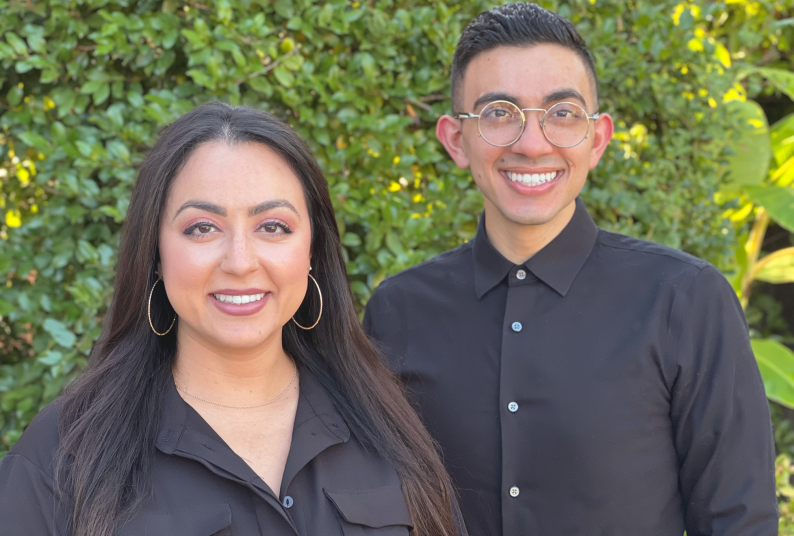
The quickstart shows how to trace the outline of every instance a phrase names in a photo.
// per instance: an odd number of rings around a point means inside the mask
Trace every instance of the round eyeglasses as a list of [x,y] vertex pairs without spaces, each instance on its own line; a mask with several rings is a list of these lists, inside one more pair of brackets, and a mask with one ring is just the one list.
[[569,102],[562,102],[555,104],[547,110],[530,108],[522,109],[508,101],[494,101],[485,106],[479,114],[461,113],[454,116],[459,119],[478,118],[478,127],[480,135],[486,142],[494,146],[503,147],[511,145],[519,139],[524,131],[526,120],[525,112],[537,111],[544,112],[540,125],[547,140],[552,144],[561,148],[570,148],[576,146],[586,139],[589,133],[590,120],[596,121],[601,115],[597,113],[589,117],[586,111],[579,105]]

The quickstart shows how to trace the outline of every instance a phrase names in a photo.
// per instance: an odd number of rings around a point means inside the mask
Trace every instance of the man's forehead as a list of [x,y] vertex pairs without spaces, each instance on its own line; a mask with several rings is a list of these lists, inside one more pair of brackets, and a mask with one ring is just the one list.
[[[505,100],[519,101],[515,104],[528,107],[539,105],[557,94],[581,95],[586,106],[590,107],[595,104],[595,89],[588,70],[580,56],[574,51],[559,45],[542,44],[528,47],[498,47],[481,53],[474,57],[467,67],[464,77],[463,90],[463,101],[468,110],[488,95],[503,95],[513,97]],[[576,97],[571,100],[582,100]]]

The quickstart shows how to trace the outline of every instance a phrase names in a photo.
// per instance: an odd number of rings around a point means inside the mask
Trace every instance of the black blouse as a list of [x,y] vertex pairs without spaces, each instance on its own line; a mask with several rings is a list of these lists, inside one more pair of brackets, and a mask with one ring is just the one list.
[[[408,536],[411,521],[396,469],[387,461],[363,447],[336,410],[326,391],[308,369],[300,367],[300,391],[291,446],[280,490],[275,494],[238,455],[233,452],[197,412],[181,398],[171,381],[164,400],[164,415],[158,439],[152,493],[130,519],[120,524],[118,534],[122,536],[155,535],[159,536],[262,535],[339,535]],[[41,412],[0,464],[0,536],[68,535],[71,512],[68,505],[56,503],[53,493],[53,459],[59,444],[57,424],[59,402],[55,401]]]

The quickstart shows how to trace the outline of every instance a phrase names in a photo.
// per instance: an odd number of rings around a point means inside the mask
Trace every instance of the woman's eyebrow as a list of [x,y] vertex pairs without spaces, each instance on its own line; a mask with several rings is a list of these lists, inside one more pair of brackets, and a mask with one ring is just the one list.
[[194,208],[222,216],[227,216],[227,211],[222,207],[212,203],[194,200],[189,200],[182,205],[176,212],[174,216],[174,220],[183,210],[190,208]]
[[252,217],[274,208],[286,208],[292,210],[296,215],[300,216],[296,208],[287,199],[276,199],[263,202],[253,207],[249,208],[247,216]]
[[[275,208],[286,208],[291,210],[300,217],[300,215],[292,203],[285,199],[276,199],[263,202],[255,206],[248,209],[248,216],[251,217]],[[179,208],[174,216],[174,219],[183,211],[189,208],[193,208],[206,211],[220,216],[227,217],[227,210],[218,205],[209,202],[193,200],[189,200]]]

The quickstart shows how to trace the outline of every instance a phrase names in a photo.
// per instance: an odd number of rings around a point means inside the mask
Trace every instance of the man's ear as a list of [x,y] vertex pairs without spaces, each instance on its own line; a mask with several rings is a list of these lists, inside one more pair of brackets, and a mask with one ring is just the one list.
[[447,151],[450,156],[459,168],[466,169],[470,167],[470,161],[464,150],[461,130],[463,121],[456,119],[449,115],[442,115],[437,122],[436,133],[437,137]]
[[595,168],[613,136],[614,130],[613,120],[610,115],[605,113],[600,115],[598,120],[594,121],[594,142],[592,147],[590,156],[589,169]]

